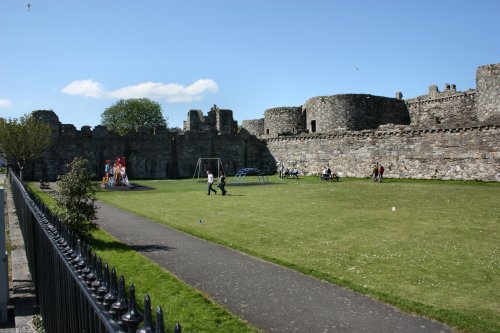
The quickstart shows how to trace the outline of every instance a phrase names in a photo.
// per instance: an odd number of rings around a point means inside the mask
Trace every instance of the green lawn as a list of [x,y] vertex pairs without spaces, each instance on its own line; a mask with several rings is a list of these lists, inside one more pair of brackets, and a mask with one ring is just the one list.
[[[138,305],[142,312],[143,297],[147,292],[150,296],[154,313],[158,305],[162,305],[166,332],[173,332],[173,328],[176,322],[180,322],[184,332],[198,333],[217,333],[221,332],[228,333],[256,333],[260,331],[248,324],[219,305],[213,302],[205,295],[187,285],[165,270],[128,247],[122,244],[105,232],[100,230],[93,233],[94,240],[90,244],[92,248],[102,259],[104,263],[108,263],[110,267],[115,267],[118,275],[124,275],[127,288],[130,283],[134,283]],[[55,202],[52,197],[45,192],[40,191],[38,182],[33,182],[28,185],[51,209],[55,209]]]
[[405,310],[427,315],[454,326],[465,332],[500,332],[500,184],[421,181],[387,181],[383,183],[374,183],[368,180],[343,179],[338,183],[320,182],[317,177],[287,180],[281,183],[273,176],[274,185],[227,186],[229,196],[206,196],[206,185],[189,180],[174,180],[140,181],[140,184],[154,188],[150,191],[100,192],[98,198],[110,204],[199,236],[255,255],[373,296],[396,305]]

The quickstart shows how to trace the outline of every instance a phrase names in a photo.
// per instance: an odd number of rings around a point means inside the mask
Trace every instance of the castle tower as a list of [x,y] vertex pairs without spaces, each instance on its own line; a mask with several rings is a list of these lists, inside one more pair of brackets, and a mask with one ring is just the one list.
[[381,125],[390,123],[407,125],[411,122],[408,110],[403,100],[399,99],[363,94],[344,94],[340,95],[314,97],[307,100],[305,106],[307,117],[307,128],[310,133],[328,133],[336,129],[360,130],[369,129],[374,129]]
[[189,110],[189,111],[187,115],[187,121],[184,122],[184,130],[191,131],[201,131],[203,130],[203,126],[205,122],[205,118],[201,110]]
[[233,118],[233,114],[232,110],[226,109],[219,109],[218,107],[214,107],[208,114],[209,119],[216,119],[212,124],[215,126],[215,130],[219,133],[229,134],[234,133],[236,126],[235,122]]
[[476,110],[479,121],[487,121],[490,119],[500,119],[500,63],[496,64],[486,65],[478,68],[476,74],[476,89],[477,91]]
[[302,109],[302,107],[278,107],[265,110],[264,117],[264,123],[265,135],[272,135],[274,136],[284,134],[297,134],[304,131],[306,127],[306,119],[305,114]]
[[265,131],[264,126],[264,118],[259,118],[261,119],[247,120],[243,120],[242,123],[242,128],[246,130],[249,133],[253,135],[258,136],[263,135]]

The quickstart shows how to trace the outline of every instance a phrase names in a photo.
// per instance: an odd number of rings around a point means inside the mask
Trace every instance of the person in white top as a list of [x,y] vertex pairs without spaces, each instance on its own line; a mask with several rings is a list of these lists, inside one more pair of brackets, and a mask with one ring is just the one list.
[[212,188],[213,183],[214,181],[214,177],[210,170],[207,170],[208,182],[208,191],[207,195],[210,195],[211,190],[212,191],[216,194],[217,192],[216,190]]

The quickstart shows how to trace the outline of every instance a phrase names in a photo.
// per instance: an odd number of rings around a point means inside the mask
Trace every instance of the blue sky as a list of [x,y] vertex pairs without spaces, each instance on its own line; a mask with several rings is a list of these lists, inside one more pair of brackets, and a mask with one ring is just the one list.
[[500,62],[500,0],[461,1],[435,0],[406,1],[266,0],[188,0],[181,1],[131,0],[112,1],[0,0],[0,117],[17,117],[37,109],[53,109],[63,123],[95,126],[99,124],[102,112],[121,98],[147,97],[159,102],[170,127],[181,127],[189,109],[200,109],[206,114],[213,104],[233,111],[234,118],[241,124],[241,120],[262,118],[266,108],[284,106],[301,106],[309,97],[349,93],[364,93],[393,97],[398,89],[407,98],[426,94],[429,85],[436,84],[442,89],[445,83],[455,83],[460,91],[475,87],[475,71],[478,66]]

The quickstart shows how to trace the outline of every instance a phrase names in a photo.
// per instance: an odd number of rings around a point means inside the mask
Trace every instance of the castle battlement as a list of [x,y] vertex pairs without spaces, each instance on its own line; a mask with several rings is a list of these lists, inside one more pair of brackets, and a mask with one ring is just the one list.
[[413,107],[414,105],[434,103],[444,102],[466,98],[476,98],[476,91],[471,89],[471,90],[464,92],[456,92],[452,94],[441,94],[437,96],[435,95],[425,95],[410,99],[405,99],[406,103],[409,107]]
[[340,130],[333,133],[325,134],[312,134],[308,133],[294,136],[288,136],[268,137],[262,139],[267,142],[306,140],[320,140],[351,137],[373,137],[396,136],[419,135],[429,133],[458,133],[473,132],[490,131],[488,130],[496,131],[500,130],[500,124],[494,125],[480,125],[464,127],[445,127],[423,128],[400,127],[389,130],[368,130],[356,131]]

